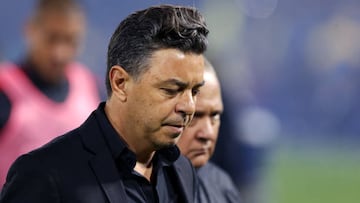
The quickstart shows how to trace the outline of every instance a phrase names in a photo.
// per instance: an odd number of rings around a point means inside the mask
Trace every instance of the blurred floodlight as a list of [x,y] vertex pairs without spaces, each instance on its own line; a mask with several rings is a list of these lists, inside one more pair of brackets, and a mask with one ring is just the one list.
[[280,122],[276,116],[268,110],[261,107],[256,106],[252,106],[247,108],[242,112],[238,118],[237,132],[241,136],[237,137],[242,140],[241,141],[250,145],[259,147],[264,146],[270,143],[279,135],[280,131]]

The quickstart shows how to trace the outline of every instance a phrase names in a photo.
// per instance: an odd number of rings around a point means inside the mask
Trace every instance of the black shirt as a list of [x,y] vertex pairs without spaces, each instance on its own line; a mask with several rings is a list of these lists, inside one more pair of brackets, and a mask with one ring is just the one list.
[[140,203],[162,202],[167,203],[180,202],[179,197],[177,195],[176,188],[178,187],[177,182],[170,172],[172,163],[177,160],[180,155],[179,149],[175,146],[158,150],[155,154],[152,161],[153,166],[153,170],[150,182],[140,174],[135,171],[134,169],[136,162],[136,156],[127,146],[117,133],[108,120],[104,111],[105,103],[101,103],[99,108],[102,111],[96,111],[96,117],[102,130],[109,148],[120,174],[123,174],[124,185],[127,196],[128,202]]

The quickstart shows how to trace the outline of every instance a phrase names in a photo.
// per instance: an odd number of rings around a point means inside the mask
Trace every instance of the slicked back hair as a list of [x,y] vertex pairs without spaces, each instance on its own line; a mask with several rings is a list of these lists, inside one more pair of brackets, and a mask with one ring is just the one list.
[[174,48],[186,53],[190,53],[201,54],[205,52],[208,43],[207,38],[208,30],[204,18],[196,8],[189,7],[168,5],[152,6],[147,9],[138,11],[130,15],[124,20],[120,24],[112,35],[108,48],[107,59],[107,64],[106,85],[108,96],[110,96],[112,92],[109,79],[109,72],[112,66],[118,65],[125,69],[130,76],[137,80],[146,69],[153,52],[161,49]]

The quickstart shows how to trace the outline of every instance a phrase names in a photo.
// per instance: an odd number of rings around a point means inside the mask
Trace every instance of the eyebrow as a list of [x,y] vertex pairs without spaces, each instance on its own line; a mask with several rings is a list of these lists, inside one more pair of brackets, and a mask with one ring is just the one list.
[[[189,83],[183,82],[177,79],[176,79],[172,78],[174,79],[169,79],[161,83],[166,84],[170,84],[175,85],[181,88],[182,89],[184,89],[188,87],[189,85]],[[204,85],[205,83],[205,81],[202,81],[202,82],[195,85],[195,86],[193,87],[198,88]]]
[[[198,117],[202,117],[206,115],[207,115],[207,111],[203,110],[197,110],[196,112],[195,110],[194,116]],[[220,115],[224,112],[221,110],[214,110],[210,112],[210,116],[215,115],[213,114],[218,114]]]
[[204,86],[205,82],[204,79],[202,82],[195,85],[195,88],[201,88],[199,87]]

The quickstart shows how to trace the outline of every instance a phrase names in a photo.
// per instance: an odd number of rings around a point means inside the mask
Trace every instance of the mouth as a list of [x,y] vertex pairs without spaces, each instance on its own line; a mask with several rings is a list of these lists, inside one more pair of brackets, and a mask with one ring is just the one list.
[[167,128],[172,134],[176,134],[180,135],[183,131],[185,127],[185,125],[181,124],[164,124],[163,126]]
[[208,150],[202,148],[200,149],[192,150],[191,153],[192,156],[195,157],[206,156],[208,154]]
[[179,125],[168,125],[168,127],[173,128],[175,131],[175,129],[181,131],[183,131],[184,127],[185,126]]
[[210,154],[210,151],[212,151],[212,146],[210,141],[207,142],[200,145],[202,146],[198,146],[197,148],[193,148],[192,152],[198,156],[203,155]]

